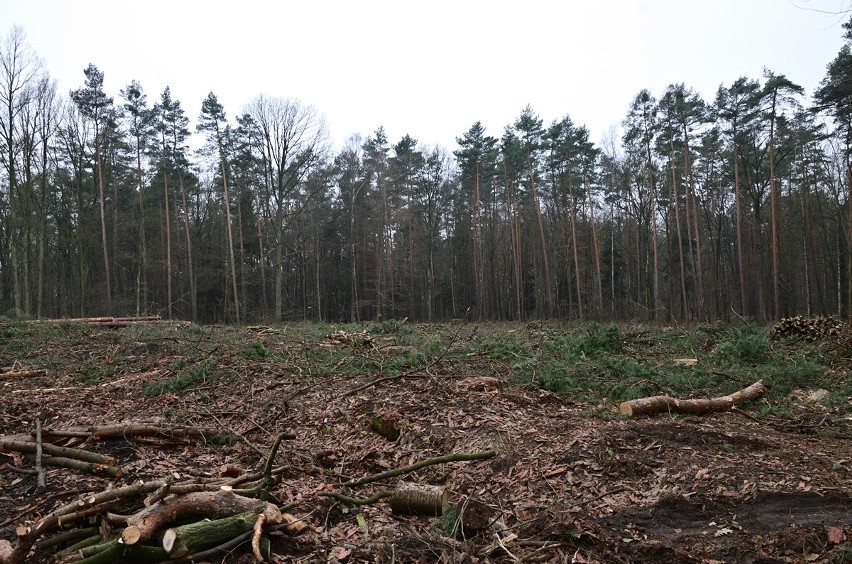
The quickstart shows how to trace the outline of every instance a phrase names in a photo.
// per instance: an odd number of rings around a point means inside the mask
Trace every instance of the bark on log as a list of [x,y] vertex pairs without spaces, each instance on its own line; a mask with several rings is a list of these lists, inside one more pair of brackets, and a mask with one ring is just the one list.
[[115,478],[123,477],[124,473],[120,467],[97,463],[83,461],[69,458],[53,456],[47,456],[42,458],[43,464],[51,466],[72,469],[91,474],[106,474]]
[[396,487],[393,495],[390,499],[390,503],[393,513],[425,515],[441,515],[448,499],[448,492],[447,487],[399,482]]
[[274,504],[237,495],[228,489],[220,489],[214,492],[201,491],[179,496],[170,496],[128,518],[128,526],[122,533],[122,539],[125,544],[131,545],[150,539],[162,526],[184,517],[195,516],[217,518],[247,512],[266,515],[269,524],[278,524],[282,522],[282,514]]
[[30,323],[54,323],[85,324],[99,326],[117,327],[134,324],[150,324],[155,323],[161,320],[160,316],[152,315],[154,316],[124,317],[94,317],[48,319],[31,321]]
[[[44,454],[68,458],[100,464],[111,465],[115,465],[117,460],[113,457],[104,455],[86,450],[54,445],[50,443],[42,442],[42,450]],[[36,454],[37,450],[37,442],[30,442],[25,435],[16,435],[9,437],[0,437],[0,451],[12,451],[30,454]],[[44,430],[41,433],[43,437],[48,432]]]
[[252,511],[249,511],[219,519],[209,521],[205,520],[167,529],[164,534],[161,545],[171,558],[185,556],[210,547],[218,545],[254,529],[255,524],[258,520],[258,515]]
[[675,413],[700,415],[713,412],[727,411],[742,402],[758,398],[765,393],[765,387],[761,380],[745,388],[732,394],[715,398],[693,399],[679,399],[664,395],[643,398],[622,402],[619,408],[621,414],[629,416],[642,415],[653,415],[663,413]]
[[36,418],[36,441],[35,466],[37,473],[37,491],[40,493],[44,492],[46,488],[46,484],[45,471],[43,465],[43,447],[41,418]]
[[38,548],[42,549],[72,541],[77,541],[80,539],[86,539],[99,534],[99,527],[88,527],[84,528],[72,529],[55,535],[50,538],[38,543]]
[[44,428],[43,433],[45,437],[80,438],[96,440],[127,438],[153,437],[173,440],[200,439],[209,439],[213,437],[230,436],[220,430],[195,427],[160,425],[152,423],[137,423],[130,422],[103,426],[74,427],[63,429]]

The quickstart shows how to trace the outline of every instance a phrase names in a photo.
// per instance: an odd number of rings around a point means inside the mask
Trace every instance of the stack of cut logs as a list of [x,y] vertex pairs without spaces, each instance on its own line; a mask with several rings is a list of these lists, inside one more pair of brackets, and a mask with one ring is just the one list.
[[811,342],[826,339],[834,339],[840,336],[844,329],[845,324],[831,317],[806,317],[799,315],[799,316],[784,318],[773,326],[772,334],[774,338],[797,337],[802,338]]

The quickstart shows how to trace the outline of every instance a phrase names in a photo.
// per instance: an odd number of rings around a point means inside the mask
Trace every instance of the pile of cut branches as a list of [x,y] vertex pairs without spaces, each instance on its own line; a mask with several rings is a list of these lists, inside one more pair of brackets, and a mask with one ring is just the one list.
[[[87,494],[32,521],[17,524],[15,541],[0,540],[0,564],[19,564],[51,558],[55,562],[93,564],[123,561],[180,562],[200,561],[238,550],[248,552],[261,563],[271,556],[270,532],[276,531],[292,537],[302,533],[307,525],[289,512],[295,505],[279,505],[269,492],[280,483],[286,466],[274,467],[274,461],[283,440],[296,439],[295,435],[281,432],[269,451],[263,469],[250,473],[230,464],[220,466],[217,477],[198,478],[172,474],[162,479],[141,481],[118,487],[113,484],[101,491]],[[30,435],[0,436],[0,451],[33,459],[39,475],[40,491],[44,491],[43,465],[59,466],[115,479],[125,475],[115,458],[72,446],[64,446],[45,441],[59,439],[76,443],[114,438],[141,440],[154,438],[170,442],[192,439],[209,439],[222,434],[212,430],[187,427],[165,427],[148,424],[128,424],[43,430],[38,422],[36,432]],[[448,500],[448,491],[442,487],[400,482],[394,491],[381,491],[362,499],[347,496],[355,488],[406,474],[433,464],[489,458],[495,455],[494,450],[478,453],[452,454],[425,459],[405,467],[342,482],[334,486],[342,491],[329,491],[319,494],[351,506],[374,503],[388,496],[394,512],[441,515]],[[33,503],[28,510],[0,524],[4,526],[23,518],[38,506]]]

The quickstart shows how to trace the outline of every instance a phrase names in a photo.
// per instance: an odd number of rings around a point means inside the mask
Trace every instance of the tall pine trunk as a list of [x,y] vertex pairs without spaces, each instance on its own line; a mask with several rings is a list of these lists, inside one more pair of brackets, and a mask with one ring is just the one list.
[[688,299],[687,295],[685,267],[681,224],[679,207],[679,194],[677,184],[677,173],[674,158],[674,151],[673,144],[670,138],[670,164],[672,180],[671,192],[672,196],[672,204],[674,211],[677,234],[679,265],[683,321],[688,322],[689,318]]
[[230,267],[231,288],[233,292],[234,299],[235,321],[237,325],[241,324],[240,298],[237,285],[235,258],[232,229],[232,224],[230,208],[230,199],[225,156],[223,143],[217,122],[215,131],[220,157],[220,169],[222,177],[223,185],[224,207],[226,219],[227,248]]
[[95,147],[98,185],[101,232],[101,239],[105,272],[106,292],[106,308],[109,315],[114,313],[113,308],[112,295],[111,274],[107,236],[107,232],[105,216],[105,201],[101,154],[100,147],[100,133],[98,124],[96,122],[95,127]]
[[778,215],[779,197],[775,174],[775,116],[776,96],[773,92],[772,99],[770,125],[769,154],[770,181],[771,235],[771,264],[773,296],[773,319],[778,320],[781,314],[780,307],[780,243],[778,231]]
[[172,251],[171,240],[171,220],[169,192],[169,184],[167,160],[165,157],[165,140],[163,146],[164,150],[163,169],[164,191],[164,209],[166,252],[167,299],[167,318],[172,320],[173,314],[173,297],[172,274],[172,260],[171,255]]

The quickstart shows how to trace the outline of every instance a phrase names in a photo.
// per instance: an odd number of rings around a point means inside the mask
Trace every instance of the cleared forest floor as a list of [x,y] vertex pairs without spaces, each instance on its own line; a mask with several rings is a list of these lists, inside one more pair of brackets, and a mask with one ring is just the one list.
[[[417,325],[395,321],[360,325],[298,324],[245,327],[203,326],[166,321],[103,327],[84,323],[0,321],[0,366],[43,371],[0,379],[0,437],[32,433],[37,417],[48,430],[133,423],[213,429],[239,437],[237,441],[145,441],[130,437],[79,443],[74,446],[116,456],[124,475],[119,479],[48,467],[45,492],[37,492],[32,460],[17,452],[0,451],[0,538],[15,542],[16,526],[34,523],[57,507],[88,494],[176,473],[200,478],[216,476],[223,464],[259,472],[279,432],[294,433],[274,459],[282,480],[270,491],[279,504],[296,504],[290,512],[309,526],[299,537],[273,533],[271,562],[658,562],[711,563],[852,562],[852,341],[849,330],[812,341],[801,337],[773,340],[769,329],[718,324],[689,328],[557,323]],[[684,398],[723,396],[763,379],[767,394],[730,412],[693,416],[622,417],[618,402],[660,393]],[[400,481],[448,486],[450,508],[440,517],[394,514],[384,499],[358,508],[319,494],[335,490],[363,499]],[[440,464],[356,488],[341,488],[341,482],[405,466],[432,456],[491,450],[497,455],[486,460]],[[251,550],[244,547],[211,561],[249,562]],[[459,523],[459,514],[475,518],[465,504],[476,504],[483,524]],[[58,547],[36,547],[35,561],[47,561]],[[399,432],[393,440],[377,432],[376,420]]]

